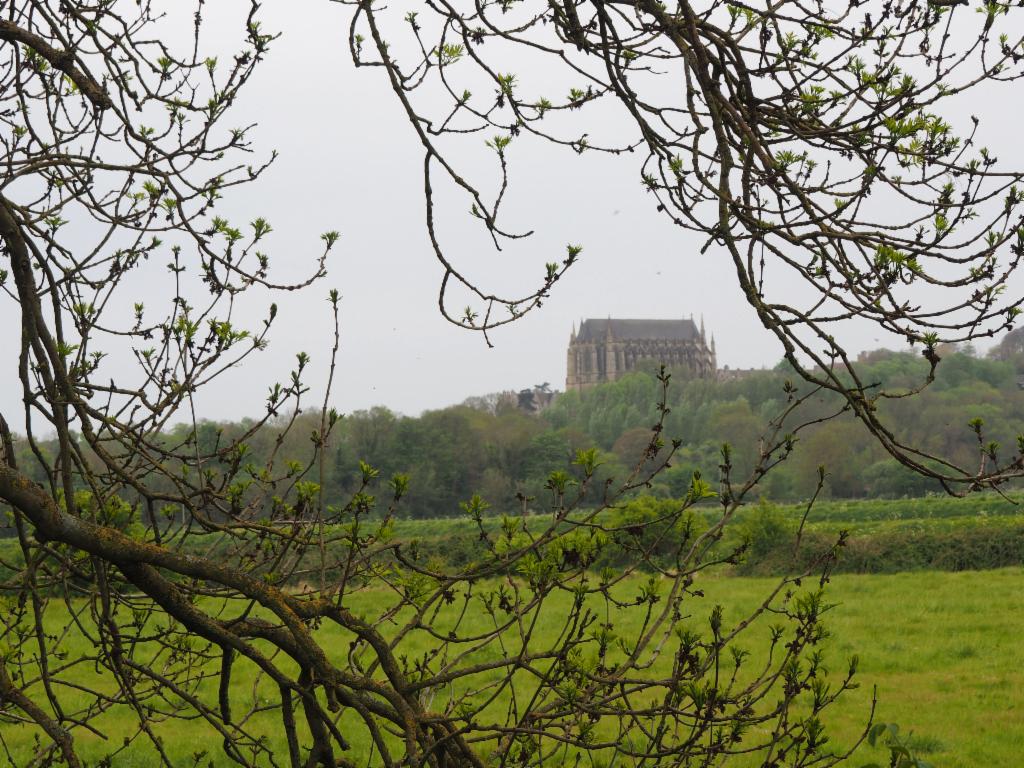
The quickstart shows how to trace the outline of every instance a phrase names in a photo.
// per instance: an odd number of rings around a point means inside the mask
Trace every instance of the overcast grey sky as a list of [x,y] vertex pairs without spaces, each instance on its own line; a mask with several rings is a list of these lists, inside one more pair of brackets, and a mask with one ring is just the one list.
[[[781,356],[735,288],[730,268],[718,254],[698,255],[699,244],[658,214],[640,186],[637,156],[611,158],[557,151],[524,142],[511,148],[513,214],[505,224],[537,233],[524,244],[502,255],[478,246],[477,229],[460,208],[444,218],[450,251],[461,268],[498,288],[509,273],[521,273],[520,286],[534,285],[543,273],[543,263],[562,256],[567,241],[584,245],[583,258],[556,287],[544,308],[493,334],[494,349],[488,349],[482,336],[453,327],[440,317],[436,305],[441,270],[431,253],[424,225],[421,149],[381,69],[354,69],[344,43],[350,10],[324,3],[305,3],[303,14],[276,14],[274,4],[266,4],[268,26],[283,31],[240,109],[251,110],[261,123],[257,139],[282,153],[274,168],[245,194],[275,225],[275,251],[300,260],[316,254],[315,234],[332,227],[342,233],[324,288],[280,303],[286,314],[267,358],[302,345],[315,359],[325,357],[327,305],[319,300],[329,284],[343,293],[341,366],[334,404],[343,411],[383,404],[408,414],[460,401],[467,396],[547,382],[564,388],[566,346],[573,321],[583,317],[676,317],[703,314],[717,341],[721,365],[749,367],[774,364]],[[241,415],[248,406],[232,401],[226,412]]]
[[[229,194],[220,213],[239,223],[264,215],[275,228],[266,250],[301,273],[312,264],[320,249],[319,233],[333,228],[341,232],[325,282],[299,294],[261,298],[263,305],[275,299],[282,311],[270,348],[230,379],[211,389],[199,402],[201,417],[236,418],[260,412],[268,383],[286,377],[296,351],[306,350],[316,362],[314,387],[322,386],[331,338],[326,292],[335,287],[343,294],[341,351],[333,404],[343,413],[382,404],[407,414],[458,402],[468,396],[550,382],[559,390],[565,385],[565,348],[573,322],[583,317],[703,317],[716,339],[720,366],[757,367],[773,365],[782,356],[776,341],[763,330],[739,292],[727,259],[713,248],[699,255],[700,243],[659,215],[640,185],[637,156],[612,158],[547,149],[518,140],[509,151],[513,163],[509,226],[537,231],[526,243],[501,255],[482,247],[469,217],[447,215],[442,226],[450,252],[462,269],[494,287],[513,281],[523,287],[537,283],[545,262],[560,258],[568,241],[584,245],[583,258],[556,287],[544,308],[493,334],[494,348],[489,350],[481,336],[451,326],[440,317],[436,305],[441,270],[430,251],[423,221],[422,153],[381,69],[354,69],[345,43],[350,8],[321,2],[265,4],[265,26],[283,33],[240,101],[231,124],[260,123],[253,136],[258,150],[278,149],[281,157],[259,182]],[[888,343],[871,329],[853,328],[847,341],[855,351]],[[0,407],[13,412],[20,394],[11,375],[0,378]],[[213,17],[206,42],[216,50],[221,29]],[[0,355],[8,372],[12,338],[7,335]],[[13,322],[11,302],[0,308],[0,323]],[[1003,102],[1018,118],[1022,108]],[[206,5],[208,15],[218,14],[215,3]],[[995,128],[1009,132],[1007,121]]]

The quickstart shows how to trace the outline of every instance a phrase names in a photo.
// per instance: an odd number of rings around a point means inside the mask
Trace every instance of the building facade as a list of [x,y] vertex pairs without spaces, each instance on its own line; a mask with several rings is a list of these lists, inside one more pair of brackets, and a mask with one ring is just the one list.
[[585,319],[577,330],[574,325],[568,348],[566,389],[579,391],[596,384],[613,381],[636,369],[641,360],[650,360],[674,369],[683,369],[693,377],[711,378],[716,376],[717,366],[714,338],[708,344],[702,319],[699,326],[691,319],[608,319]]

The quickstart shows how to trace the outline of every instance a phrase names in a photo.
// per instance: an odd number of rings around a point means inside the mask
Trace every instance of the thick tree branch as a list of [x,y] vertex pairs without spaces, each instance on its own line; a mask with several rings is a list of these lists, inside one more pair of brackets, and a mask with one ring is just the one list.
[[20,690],[14,683],[7,671],[4,661],[0,658],[0,706],[7,702],[17,707],[38,724],[59,748],[64,760],[70,768],[80,768],[82,764],[75,751],[71,735],[55,720]]
[[83,95],[99,110],[110,109],[113,105],[111,99],[99,83],[89,74],[75,65],[75,54],[71,51],[54,48],[41,37],[20,27],[8,20],[0,19],[0,40],[22,44],[30,48],[43,58],[52,66],[67,75]]

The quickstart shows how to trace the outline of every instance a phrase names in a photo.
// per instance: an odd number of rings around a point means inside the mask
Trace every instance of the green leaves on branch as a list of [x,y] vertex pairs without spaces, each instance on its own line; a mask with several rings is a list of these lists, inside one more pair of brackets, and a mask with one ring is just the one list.
[[469,515],[475,522],[481,522],[484,514],[490,507],[490,504],[485,501],[479,494],[474,494],[471,499],[465,502],[460,502],[459,506],[465,514]]
[[[901,737],[898,725],[894,724],[878,723],[869,730],[867,737],[868,744],[873,747],[878,746],[883,746],[889,750],[889,759],[887,763],[887,768],[933,768],[932,764],[916,758],[909,747],[908,740]],[[861,766],[861,768],[884,768],[880,763],[871,763]]]
[[360,460],[359,465],[362,481],[365,484],[369,484],[375,480],[379,475],[379,470],[364,461]]
[[389,481],[389,485],[392,489],[394,493],[394,501],[397,502],[408,492],[409,484],[409,476],[406,474],[396,473]]
[[512,73],[507,73],[503,74],[499,73],[497,77],[500,93],[505,96],[511,97],[517,80],[516,75]]
[[485,145],[495,150],[500,156],[504,154],[504,151],[511,142],[511,136],[495,135],[493,138],[485,141]]
[[313,506],[321,487],[318,483],[310,481],[298,481],[295,486],[297,497],[297,506],[300,510],[306,508]]
[[562,470],[557,470],[550,473],[545,484],[545,488],[558,494],[563,495],[569,487],[575,485],[575,482],[569,474]]
[[445,66],[454,63],[463,57],[465,51],[464,46],[456,44],[445,44],[437,51],[438,59],[440,66]]
[[259,217],[250,223],[254,230],[254,239],[259,239],[273,230],[269,223],[263,217]]
[[717,497],[717,493],[707,481],[702,478],[700,470],[695,470],[693,474],[689,488],[687,492],[686,501],[690,503],[695,503],[702,500]]
[[591,477],[600,465],[598,458],[598,452],[596,448],[590,448],[588,449],[577,449],[575,458],[572,463],[581,468],[587,478]]

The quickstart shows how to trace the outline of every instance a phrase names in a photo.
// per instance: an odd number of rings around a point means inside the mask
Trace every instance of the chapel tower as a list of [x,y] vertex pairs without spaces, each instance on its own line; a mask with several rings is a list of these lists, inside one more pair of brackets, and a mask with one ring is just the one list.
[[637,369],[637,363],[642,360],[653,360],[670,368],[683,369],[696,378],[708,378],[716,376],[717,366],[714,338],[708,343],[702,318],[699,326],[691,319],[588,319],[581,322],[579,329],[573,328],[567,353],[567,368],[566,391],[581,390],[599,383],[614,381]]

